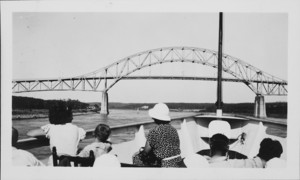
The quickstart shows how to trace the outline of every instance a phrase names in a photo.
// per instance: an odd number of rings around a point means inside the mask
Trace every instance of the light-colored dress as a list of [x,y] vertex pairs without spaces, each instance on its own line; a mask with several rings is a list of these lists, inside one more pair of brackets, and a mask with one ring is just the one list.
[[12,165],[15,166],[44,166],[44,164],[42,163],[32,154],[31,153],[24,150],[18,149],[14,147],[12,147]]
[[96,158],[104,154],[108,153],[109,149],[111,148],[111,144],[109,143],[98,142],[94,142],[94,143],[87,145],[78,155],[78,156],[83,157],[89,157],[89,156],[91,149],[94,153],[95,157]]

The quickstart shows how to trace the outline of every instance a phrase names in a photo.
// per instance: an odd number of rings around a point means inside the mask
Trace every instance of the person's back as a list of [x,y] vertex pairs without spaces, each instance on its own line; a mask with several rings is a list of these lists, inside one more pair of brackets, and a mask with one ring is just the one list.
[[256,157],[255,158],[249,159],[228,159],[221,161],[220,161],[213,163],[210,164],[210,167],[217,168],[263,168],[263,163],[260,158]]
[[146,143],[144,148],[141,148],[139,152],[135,153],[133,156],[133,164],[141,166],[150,166],[171,167],[184,167],[180,164],[183,164],[180,148],[180,142],[178,133],[176,129],[170,125],[171,118],[169,115],[169,109],[167,105],[163,103],[157,103],[153,108],[149,110],[149,116],[153,119],[157,126],[149,130]]
[[174,156],[180,154],[180,143],[178,134],[175,128],[173,127],[169,124],[160,124],[153,129],[149,131],[148,137],[149,143],[152,148],[154,153],[158,158],[162,159]]
[[55,146],[58,154],[61,154],[76,155],[77,151],[77,148],[79,141],[85,137],[85,133],[83,129],[77,127],[77,126],[70,123],[66,124],[59,125],[49,124],[47,125],[42,127],[42,128],[46,134],[46,137],[49,138],[50,142],[50,147],[52,150],[53,146]]
[[223,162],[228,160],[229,141],[229,140],[225,135],[221,134],[216,134],[212,136],[209,142],[210,148],[210,157],[207,157],[210,167],[222,167]]
[[72,112],[72,108],[68,106],[64,102],[60,102],[50,107],[49,112],[49,118],[50,124],[41,127],[41,128],[49,139],[50,141],[50,147],[51,151],[54,146],[55,146],[58,154],[65,154],[73,156],[76,155],[77,151],[77,147],[79,143],[79,141],[85,138],[85,131],[81,128],[77,127],[76,125],[72,124],[73,117]]
[[177,131],[170,123],[171,119],[169,115],[169,108],[163,103],[157,103],[153,108],[149,110],[149,116],[153,119],[157,126],[151,129],[148,134],[147,139],[146,146],[148,142],[148,147],[152,150],[154,155],[161,163],[161,167],[179,167],[179,165],[182,161],[180,146],[180,141],[179,136]]
[[104,124],[99,124],[95,129],[94,131],[95,141],[92,143],[86,146],[78,155],[78,156],[83,157],[88,157],[91,150],[94,152],[95,158],[107,153],[112,149],[111,144],[111,143],[107,141],[110,135],[111,131],[109,126]]
[[[232,159],[220,162],[215,164],[211,164],[211,167],[215,167],[230,168],[230,167],[235,168],[265,168],[267,165],[270,160],[274,159],[279,158],[282,153],[283,150],[281,145],[278,141],[270,139],[271,138],[266,138],[260,143],[260,147],[259,152],[254,158],[248,159]],[[281,167],[285,166],[284,161],[280,161],[281,165],[276,164],[276,167]],[[273,165],[269,166],[272,167],[272,166]]]

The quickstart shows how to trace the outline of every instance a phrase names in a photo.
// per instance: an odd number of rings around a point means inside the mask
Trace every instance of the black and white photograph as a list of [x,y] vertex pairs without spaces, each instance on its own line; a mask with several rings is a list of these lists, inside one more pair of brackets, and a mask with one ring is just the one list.
[[[1,166],[3,179],[172,179],[299,179],[299,119],[297,107],[299,107],[299,69],[299,46],[300,14],[294,9],[299,3],[292,1],[276,1],[271,5],[265,1],[258,3],[245,2],[248,6],[238,3],[232,8],[229,1],[209,3],[205,1],[174,1],[151,2],[143,1],[89,1],[85,2],[17,1],[13,2],[3,1],[1,6]],[[259,5],[270,5],[260,9]]]

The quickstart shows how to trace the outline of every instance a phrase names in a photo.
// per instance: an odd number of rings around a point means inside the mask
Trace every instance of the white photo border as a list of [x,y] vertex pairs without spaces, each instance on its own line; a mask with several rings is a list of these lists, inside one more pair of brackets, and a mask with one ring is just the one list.
[[[300,1],[285,1],[281,0],[265,1],[267,0],[253,1],[222,0],[218,1],[171,1],[167,0],[163,1],[147,1],[143,0],[139,1],[117,1],[108,0],[104,1],[17,1],[13,2],[5,1],[1,1],[1,98],[1,178],[6,179],[54,179],[95,179],[125,179],[129,178],[134,179],[299,179],[299,116],[297,112],[300,106],[299,89],[299,70],[300,53],[299,49],[300,45]],[[97,171],[92,168],[53,168],[46,167],[34,168],[19,168],[9,166],[11,154],[10,151],[11,127],[11,113],[12,95],[11,91],[12,69],[12,13],[17,12],[118,12],[211,12],[243,12],[256,13],[260,12],[279,13],[288,13],[288,80],[289,84],[288,109],[288,116],[287,161],[287,168],[278,170],[274,169],[172,169],[144,169],[136,168],[106,169],[102,171]]]

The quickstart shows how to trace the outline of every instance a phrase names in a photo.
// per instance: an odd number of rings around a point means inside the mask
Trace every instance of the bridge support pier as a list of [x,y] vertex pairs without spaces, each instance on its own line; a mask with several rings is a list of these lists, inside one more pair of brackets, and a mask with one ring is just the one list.
[[266,107],[265,103],[264,96],[260,95],[257,95],[255,98],[254,116],[255,117],[261,118],[265,118],[267,117],[266,114]]
[[104,91],[102,94],[101,108],[100,113],[102,115],[107,115],[109,114],[108,103],[108,95],[107,91]]

